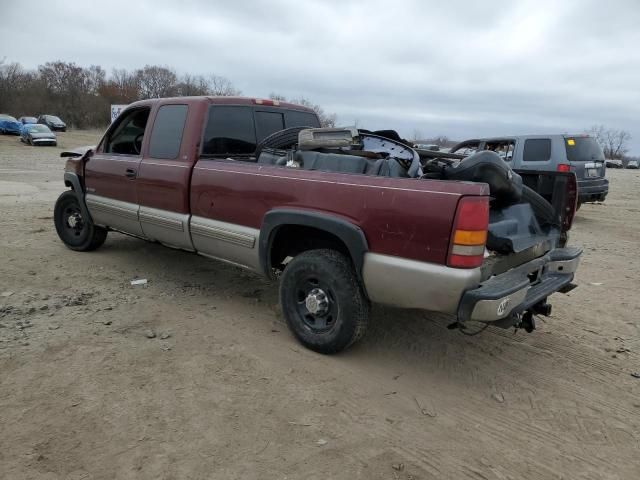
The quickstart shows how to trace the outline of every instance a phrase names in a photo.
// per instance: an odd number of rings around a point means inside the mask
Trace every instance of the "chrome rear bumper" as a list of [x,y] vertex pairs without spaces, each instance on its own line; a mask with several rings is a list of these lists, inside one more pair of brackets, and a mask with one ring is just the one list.
[[488,322],[500,320],[512,315],[521,313],[544,301],[550,295],[566,288],[571,284],[583,250],[573,247],[555,249],[541,257],[512,269],[502,274],[490,278],[482,283],[476,288],[465,292],[458,308],[458,321],[462,323],[468,320]]

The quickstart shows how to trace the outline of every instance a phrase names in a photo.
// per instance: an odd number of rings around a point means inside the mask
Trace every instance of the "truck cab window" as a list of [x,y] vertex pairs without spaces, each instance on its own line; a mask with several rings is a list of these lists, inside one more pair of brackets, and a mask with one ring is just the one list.
[[105,142],[104,149],[105,153],[132,155],[140,155],[143,140],[146,126],[150,111],[149,107],[148,108],[136,109],[126,113],[118,119],[116,124],[109,134]]
[[258,142],[262,141],[266,137],[276,132],[284,129],[284,118],[283,113],[278,112],[256,111],[255,115],[256,133]]
[[245,156],[253,154],[256,148],[256,135],[252,108],[241,106],[212,106],[209,110],[208,118],[204,133],[202,152],[202,156],[232,156],[236,155]]
[[149,157],[161,159],[174,159],[178,157],[184,128],[188,110],[188,105],[164,105],[159,108],[154,121],[149,144]]
[[302,126],[307,126],[317,128],[321,127],[318,117],[315,113],[299,111],[295,110],[289,110],[285,112],[286,120],[286,128]]

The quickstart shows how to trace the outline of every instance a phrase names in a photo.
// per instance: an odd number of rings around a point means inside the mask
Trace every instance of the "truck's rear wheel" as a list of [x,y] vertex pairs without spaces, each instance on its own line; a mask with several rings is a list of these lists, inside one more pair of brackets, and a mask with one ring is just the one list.
[[107,229],[94,225],[90,218],[85,218],[76,195],[73,191],[66,191],[60,195],[55,205],[54,212],[54,223],[59,237],[68,248],[77,251],[90,251],[98,248],[106,241],[107,233]]
[[287,264],[282,275],[280,289],[280,300],[283,313],[289,327],[298,340],[309,349],[326,354],[339,352],[350,346],[363,336],[368,324],[370,306],[350,261],[342,254],[334,250],[319,249],[304,252],[296,256]]

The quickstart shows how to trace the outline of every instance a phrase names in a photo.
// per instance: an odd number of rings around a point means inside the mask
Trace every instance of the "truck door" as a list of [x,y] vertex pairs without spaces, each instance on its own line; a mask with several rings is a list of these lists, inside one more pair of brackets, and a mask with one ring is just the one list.
[[[189,111],[189,105],[182,103],[161,105],[155,113],[148,143],[141,162],[137,182],[138,201],[140,205],[139,218],[144,235],[149,239],[158,241],[168,246],[192,251],[193,247],[188,229],[189,219],[189,184],[192,166],[195,160],[195,148],[189,148],[191,142],[182,140]],[[199,133],[200,129],[193,128]]]
[[93,155],[86,164],[85,170],[86,196],[87,206],[93,219],[96,224],[110,227],[114,229],[140,236],[144,236],[138,217],[139,208],[136,185],[142,150],[147,134],[147,123],[150,111],[150,107],[140,107],[125,111],[110,128]]

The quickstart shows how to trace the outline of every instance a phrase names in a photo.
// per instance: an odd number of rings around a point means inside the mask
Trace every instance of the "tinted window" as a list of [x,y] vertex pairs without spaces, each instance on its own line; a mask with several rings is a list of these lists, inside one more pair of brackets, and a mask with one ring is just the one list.
[[284,129],[284,118],[282,113],[275,112],[255,111],[255,120],[257,141],[259,142],[269,135],[280,130]]
[[164,105],[159,108],[152,130],[149,149],[149,156],[154,158],[165,159],[173,159],[177,158],[180,148],[181,141],[188,109],[187,105]]
[[253,112],[251,107],[235,106],[214,106],[209,109],[208,119],[204,134],[202,155],[243,155],[252,154],[256,147],[256,138],[253,120]]
[[288,110],[285,114],[286,120],[286,128],[301,126],[320,127],[320,124],[318,118],[314,113],[304,112],[292,110]]
[[570,162],[577,161],[583,161],[604,160],[604,155],[602,149],[595,139],[591,137],[579,137],[575,138],[566,138],[566,145],[567,157]]
[[548,161],[551,157],[551,139],[527,139],[524,144],[523,161]]

